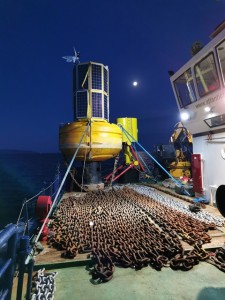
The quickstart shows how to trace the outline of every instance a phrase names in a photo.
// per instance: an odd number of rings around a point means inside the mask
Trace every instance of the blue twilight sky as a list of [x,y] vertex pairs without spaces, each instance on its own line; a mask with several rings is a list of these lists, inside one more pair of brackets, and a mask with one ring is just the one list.
[[[225,19],[225,0],[63,0],[41,0],[37,1],[27,0],[0,0],[0,7],[0,149],[10,149],[31,150],[41,152],[58,152],[58,124],[73,121],[72,102],[72,64],[66,63],[61,56],[73,55],[73,45],[80,53],[80,62],[95,61],[108,65],[110,70],[110,122],[115,122],[117,117],[137,117],[139,126],[139,142],[146,148],[152,151],[154,144],[167,144],[175,123],[179,121],[179,116],[169,79],[168,70],[176,70],[180,67],[191,57],[190,52],[191,45],[199,39],[205,45],[209,40],[209,36],[217,25]],[[131,85],[134,79],[140,83],[136,88]]]

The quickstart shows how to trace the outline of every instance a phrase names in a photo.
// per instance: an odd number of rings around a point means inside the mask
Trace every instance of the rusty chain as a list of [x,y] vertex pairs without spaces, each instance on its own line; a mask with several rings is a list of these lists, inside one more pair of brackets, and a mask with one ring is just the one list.
[[[114,190],[93,192],[88,193],[82,197],[70,197],[63,200],[60,205],[51,224],[51,229],[52,233],[48,240],[49,245],[63,251],[62,257],[69,258],[73,258],[79,253],[90,253],[93,262],[92,277],[93,281],[98,282],[108,282],[112,277],[116,266],[129,267],[139,269],[149,265],[159,271],[163,267],[170,267],[173,269],[189,270],[201,260],[216,264],[217,262],[202,248],[202,244],[210,242],[210,237],[207,233],[208,230],[216,227],[214,223],[203,222],[184,213],[173,209],[132,189],[125,187],[126,188]],[[193,246],[193,250],[185,255],[181,240],[182,240]]]

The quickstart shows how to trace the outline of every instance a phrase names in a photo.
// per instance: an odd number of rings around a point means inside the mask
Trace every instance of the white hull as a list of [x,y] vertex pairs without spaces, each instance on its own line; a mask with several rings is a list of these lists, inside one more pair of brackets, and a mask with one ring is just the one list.
[[202,162],[202,176],[204,197],[209,200],[212,205],[215,205],[215,191],[220,185],[225,184],[225,131],[221,133],[213,134],[211,141],[208,136],[202,136],[193,138],[193,152],[196,154],[201,154]]

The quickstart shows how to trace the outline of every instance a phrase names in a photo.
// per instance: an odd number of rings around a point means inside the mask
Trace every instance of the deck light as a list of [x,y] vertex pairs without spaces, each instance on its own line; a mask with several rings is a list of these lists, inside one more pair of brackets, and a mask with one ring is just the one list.
[[187,121],[190,117],[190,114],[187,112],[182,112],[180,116],[181,116],[181,120],[183,121]]
[[207,111],[207,113],[211,111],[211,108],[208,106],[207,105],[204,109],[206,113]]

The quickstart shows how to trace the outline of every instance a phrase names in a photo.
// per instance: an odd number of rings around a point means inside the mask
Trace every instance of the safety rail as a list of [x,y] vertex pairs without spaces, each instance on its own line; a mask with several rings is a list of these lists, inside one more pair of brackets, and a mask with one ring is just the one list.
[[33,267],[34,263],[33,259],[31,259],[27,262],[26,260],[31,251],[30,242],[31,236],[25,234],[29,234],[29,224],[34,218],[34,212],[32,212],[32,218],[29,219],[29,215],[35,207],[36,200],[39,195],[44,195],[50,191],[52,198],[58,192],[60,181],[60,174],[59,167],[58,165],[54,181],[52,182],[45,188],[29,199],[25,199],[21,208],[16,224],[9,224],[0,231],[0,300],[11,300],[13,282],[14,276],[18,265],[18,271],[17,275],[18,279],[16,300],[22,299],[23,284],[25,271],[28,275],[27,283],[26,300],[30,299]]
[[[30,198],[29,199],[25,199],[22,205],[17,221],[17,225],[18,227],[19,223],[23,221],[24,218],[25,220],[24,233],[25,235],[25,231],[28,235],[30,234],[29,229],[29,224],[31,219],[33,219],[35,206],[37,199],[38,196],[48,194],[53,198],[58,191],[60,182],[60,174],[59,165],[57,168],[57,173],[53,182],[52,182],[45,188],[41,190],[36,194]],[[29,215],[33,216],[32,217],[30,220]],[[25,213],[24,215],[23,217],[23,213]],[[49,190],[49,194],[48,192]]]
[[16,261],[16,250],[18,231],[17,227],[13,224],[9,224],[1,231],[0,232],[0,299],[3,300],[10,300],[11,298],[13,278],[14,276]]
[[[26,300],[30,299],[32,280],[32,275],[34,262],[33,257],[34,253],[34,249],[49,216],[59,204],[60,200],[60,196],[64,184],[78,151],[84,137],[90,125],[89,121],[78,146],[60,184],[59,183],[59,174],[55,177],[55,181],[49,185],[46,189],[42,190],[37,194],[29,199],[25,200],[22,206],[16,225],[12,224],[6,226],[0,233],[0,300],[10,300],[11,298],[13,281],[17,263],[18,265],[18,279],[16,300],[21,300],[22,298],[24,275],[26,271],[28,274],[26,296]],[[55,191],[52,195],[52,197],[54,196],[53,204],[50,209],[47,216],[44,221],[42,226],[40,229],[32,246],[31,245],[29,235],[25,235],[25,230],[29,233],[28,204],[33,204],[36,198],[48,189],[53,187]],[[22,228],[19,226],[24,207],[26,210],[26,222],[22,232]],[[24,229],[24,228],[28,228],[28,230]]]

